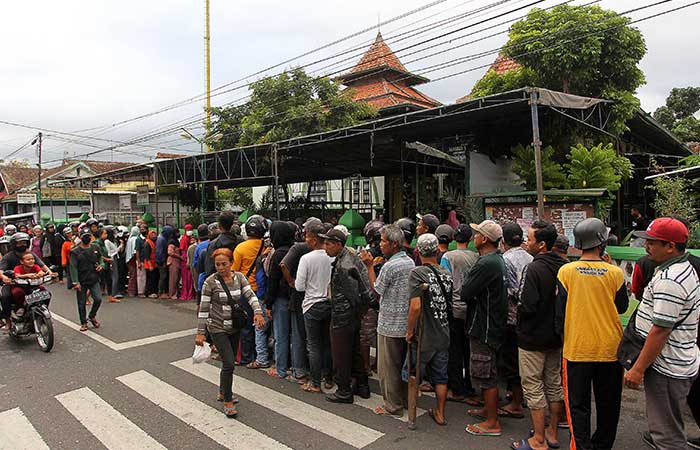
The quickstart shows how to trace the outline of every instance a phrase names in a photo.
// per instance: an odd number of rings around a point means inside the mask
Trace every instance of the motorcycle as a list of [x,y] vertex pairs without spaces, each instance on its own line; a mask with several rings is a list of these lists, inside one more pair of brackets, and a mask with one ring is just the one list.
[[11,312],[12,316],[12,326],[9,330],[9,335],[14,339],[18,340],[26,336],[36,335],[38,344],[41,350],[48,353],[52,350],[54,343],[54,330],[49,306],[51,299],[51,292],[44,289],[39,289],[40,286],[51,283],[54,279],[50,273],[39,278],[25,279],[16,278],[14,272],[7,271],[3,274],[12,280],[11,285],[25,288],[28,292],[25,296],[25,302],[23,306],[24,314],[17,316],[16,310]]

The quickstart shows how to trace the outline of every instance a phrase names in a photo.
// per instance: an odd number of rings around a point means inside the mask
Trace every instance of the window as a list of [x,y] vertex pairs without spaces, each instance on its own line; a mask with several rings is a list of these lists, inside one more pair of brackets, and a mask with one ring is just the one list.
[[319,203],[327,200],[327,186],[326,181],[315,181],[311,182],[309,193],[309,201],[315,203]]
[[371,189],[371,178],[355,178],[351,179],[351,183],[350,202],[354,204],[369,204],[372,202]]

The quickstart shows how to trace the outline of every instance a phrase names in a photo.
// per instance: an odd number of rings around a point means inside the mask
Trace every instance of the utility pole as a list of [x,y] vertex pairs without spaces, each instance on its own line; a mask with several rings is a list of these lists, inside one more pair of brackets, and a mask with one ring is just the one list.
[[537,90],[533,88],[530,92],[530,102],[533,137],[533,144],[535,160],[536,180],[537,208],[537,215],[540,220],[544,220],[544,194],[542,174],[541,149],[541,143],[539,129],[538,104],[538,94]]
[[[211,133],[211,76],[210,71],[211,67],[210,60],[210,15],[209,0],[205,0],[205,62],[206,84],[206,124],[207,138]],[[209,142],[207,142],[207,151],[211,152],[211,146]]]
[[33,143],[37,143],[38,161],[38,175],[37,194],[38,216],[38,222],[42,221],[41,220],[41,182],[42,160],[42,147],[43,133],[39,132],[37,137]]

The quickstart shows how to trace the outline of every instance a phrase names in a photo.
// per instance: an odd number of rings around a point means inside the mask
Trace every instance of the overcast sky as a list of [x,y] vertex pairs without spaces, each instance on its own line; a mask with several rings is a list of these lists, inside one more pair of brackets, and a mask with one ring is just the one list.
[[[0,40],[3,44],[0,65],[0,120],[99,137],[88,142],[99,148],[110,146],[109,139],[125,141],[201,113],[204,102],[197,102],[121,126],[80,131],[120,122],[204,93],[204,0],[90,0],[37,1],[4,2],[0,22]],[[432,2],[428,0],[355,0],[351,2],[334,0],[211,0],[212,88],[244,78],[251,82],[260,77],[251,74]],[[643,31],[649,51],[641,64],[648,81],[638,92],[643,108],[650,112],[662,104],[671,87],[700,85],[700,60],[697,45],[700,40],[700,5],[636,25]],[[382,33],[395,51],[438,34],[437,30],[393,44],[392,36],[454,15],[492,4],[496,0],[445,0],[425,10],[381,27]],[[466,94],[487,69],[477,67],[491,62],[495,57],[490,56],[424,75],[433,79],[474,68],[468,73],[427,84],[418,88],[446,104]],[[499,47],[507,40],[505,34],[454,50],[425,58],[441,48],[412,55],[398,54],[409,70],[419,72],[427,66]],[[375,29],[269,72],[273,73],[294,65],[300,65],[353,48],[368,45],[377,33]],[[0,124],[0,159],[31,139],[36,131]],[[59,141],[50,134],[45,143],[45,162],[98,149]],[[513,0],[440,30],[449,31],[533,2]],[[176,132],[143,145],[157,145],[170,152],[199,150],[197,143],[187,142]],[[125,149],[134,156],[112,151],[96,154],[90,158],[142,161],[156,149],[132,146]],[[653,2],[648,0],[602,0],[600,5],[620,12]],[[349,52],[351,60],[323,70],[323,63],[309,67],[308,72],[319,74],[352,66],[359,59],[361,51]],[[677,0],[631,15],[635,19],[691,2],[687,0]],[[245,88],[213,97],[213,105],[220,105],[246,96]],[[16,155],[22,159],[35,157],[29,147]],[[519,11],[482,27],[525,14]],[[193,123],[189,129],[199,137],[203,128]],[[538,6],[549,7],[562,1],[547,0]],[[465,42],[486,34],[482,33],[449,45]],[[499,26],[488,33],[505,29]],[[574,0],[577,5],[588,1]]]

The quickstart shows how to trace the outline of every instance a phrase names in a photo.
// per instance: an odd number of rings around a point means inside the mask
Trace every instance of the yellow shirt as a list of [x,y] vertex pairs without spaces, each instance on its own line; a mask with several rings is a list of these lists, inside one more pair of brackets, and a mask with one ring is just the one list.
[[578,362],[609,362],[617,360],[616,353],[623,332],[618,312],[615,303],[616,294],[624,284],[624,274],[619,267],[600,261],[577,261],[562,266],[558,273],[559,281],[567,293],[567,297],[564,326],[564,340],[563,355],[566,360]]
[[[234,258],[232,270],[240,272],[245,276],[248,272],[251,266],[254,266],[255,264],[260,247],[264,243],[259,239],[249,239],[236,246],[233,254]],[[254,292],[257,292],[256,275],[256,270],[254,267],[247,280]]]

